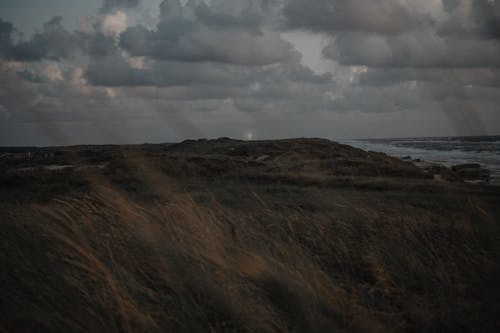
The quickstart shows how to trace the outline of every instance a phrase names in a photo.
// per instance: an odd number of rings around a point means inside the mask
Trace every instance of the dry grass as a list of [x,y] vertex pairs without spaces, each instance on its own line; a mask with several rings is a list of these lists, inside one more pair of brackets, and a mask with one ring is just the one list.
[[[500,310],[500,236],[497,194],[439,189],[424,191],[395,178],[365,180],[343,186],[324,175],[278,174],[270,182],[267,172],[254,179],[251,172],[205,180],[199,178],[174,180],[147,157],[132,153],[122,171],[87,172],[84,181],[92,186],[77,195],[59,194],[44,202],[18,203],[5,201],[0,208],[0,261],[2,265],[0,311],[0,329],[10,332],[99,331],[116,332],[239,332],[436,331],[497,331],[500,327],[497,317]],[[140,195],[131,194],[129,179],[135,180]],[[372,186],[374,182],[389,182],[400,186]],[[149,188],[148,196],[141,192]]]
[[[493,328],[496,324],[492,311],[499,309],[497,300],[487,293],[498,292],[498,226],[479,201],[471,203],[476,215],[473,221],[465,216],[446,225],[433,214],[415,216],[374,210],[363,201],[351,206],[340,205],[338,212],[313,212],[302,209],[278,209],[254,192],[247,193],[247,200],[254,200],[254,211],[227,210],[211,195],[200,206],[189,194],[175,194],[150,206],[137,204],[113,189],[101,188],[82,199],[64,199],[55,201],[49,206],[34,205],[27,211],[16,213],[3,223],[12,223],[11,228],[30,233],[39,243],[35,249],[47,252],[35,255],[28,249],[18,249],[25,258],[3,258],[10,269],[20,266],[33,269],[42,264],[46,277],[38,271],[16,276],[32,287],[39,300],[29,300],[23,287],[9,292],[2,299],[10,305],[1,317],[9,330],[25,323],[48,330],[97,331],[216,331],[281,332],[285,331],[324,332],[339,330],[355,331],[446,330],[482,328]],[[19,239],[19,246],[25,246],[29,239]],[[1,251],[6,257],[13,249],[7,248]]]

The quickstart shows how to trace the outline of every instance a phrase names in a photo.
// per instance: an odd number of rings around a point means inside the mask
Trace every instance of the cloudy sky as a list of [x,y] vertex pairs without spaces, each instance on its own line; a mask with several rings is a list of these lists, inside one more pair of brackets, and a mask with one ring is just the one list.
[[0,145],[64,145],[84,143],[131,143],[176,141],[188,138],[227,136],[244,139],[251,133],[254,138],[312,137],[345,138],[400,137],[500,134],[500,1],[489,0],[148,0],[0,0]]

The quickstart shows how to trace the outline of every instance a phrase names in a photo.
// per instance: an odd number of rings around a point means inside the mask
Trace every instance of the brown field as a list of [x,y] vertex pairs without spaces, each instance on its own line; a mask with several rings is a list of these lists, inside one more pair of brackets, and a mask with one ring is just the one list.
[[[455,172],[444,168],[426,170],[379,153],[369,153],[323,139],[302,139],[252,142],[222,139],[189,141],[178,144],[130,146],[90,146],[50,148],[51,154],[26,154],[36,149],[10,150],[0,160],[0,332],[399,332],[499,332],[500,324],[500,187],[465,184]],[[443,180],[433,180],[436,172]]]

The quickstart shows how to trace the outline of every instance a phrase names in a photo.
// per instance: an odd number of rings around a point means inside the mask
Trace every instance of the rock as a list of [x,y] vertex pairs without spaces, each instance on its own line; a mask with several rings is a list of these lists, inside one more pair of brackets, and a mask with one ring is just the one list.
[[452,166],[452,170],[454,171],[458,171],[462,169],[474,169],[481,168],[481,165],[476,163],[466,163],[468,164],[463,164]]
[[400,159],[404,160],[411,160],[412,159],[411,156],[407,155],[409,156],[405,156]]
[[474,163],[468,163],[470,164],[465,164],[453,166],[452,169],[454,171],[459,175],[466,181],[477,181],[489,183],[491,173],[490,170],[483,168],[478,164]]
[[425,170],[425,172],[433,176],[434,180],[440,181],[455,182],[462,182],[464,179],[456,172],[445,166],[428,162],[423,161],[418,163],[414,162],[416,166],[417,165]]

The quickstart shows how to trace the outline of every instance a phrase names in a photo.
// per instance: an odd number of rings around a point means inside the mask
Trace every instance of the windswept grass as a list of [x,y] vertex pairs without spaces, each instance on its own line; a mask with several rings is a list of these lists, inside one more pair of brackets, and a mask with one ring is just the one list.
[[[0,310],[0,329],[10,332],[301,332],[498,331],[500,307],[500,241],[498,195],[491,191],[471,191],[451,186],[448,190],[415,180],[417,186],[409,185],[399,178],[350,179],[345,185],[327,175],[306,175],[289,171],[276,173],[277,180],[266,171],[254,180],[249,176],[256,172],[243,170],[231,175],[172,177],[173,164],[167,167],[153,158],[137,154],[126,154],[126,160],[109,169],[77,172],[86,188],[78,193],[58,191],[45,200],[6,200],[0,204],[0,260],[2,264]],[[423,190],[428,185],[433,191]]]
[[368,197],[358,196],[356,204],[338,202],[338,209],[317,210],[297,207],[286,209],[250,190],[242,195],[247,202],[252,202],[251,209],[230,209],[220,204],[214,196],[206,193],[201,205],[188,194],[177,194],[149,206],[135,203],[111,188],[102,188],[82,199],[59,199],[48,205],[32,205],[29,210],[11,207],[9,215],[3,221],[2,261],[8,272],[2,302],[2,321],[8,331],[26,331],[41,328],[47,331],[189,331],[266,332],[301,331],[305,332],[419,330],[439,331],[489,329],[497,327],[495,314],[498,310],[499,274],[498,266],[499,234],[497,221],[488,214],[488,207],[477,201],[470,201],[470,216],[453,215],[445,224],[440,214],[408,207],[409,214],[374,209]]

